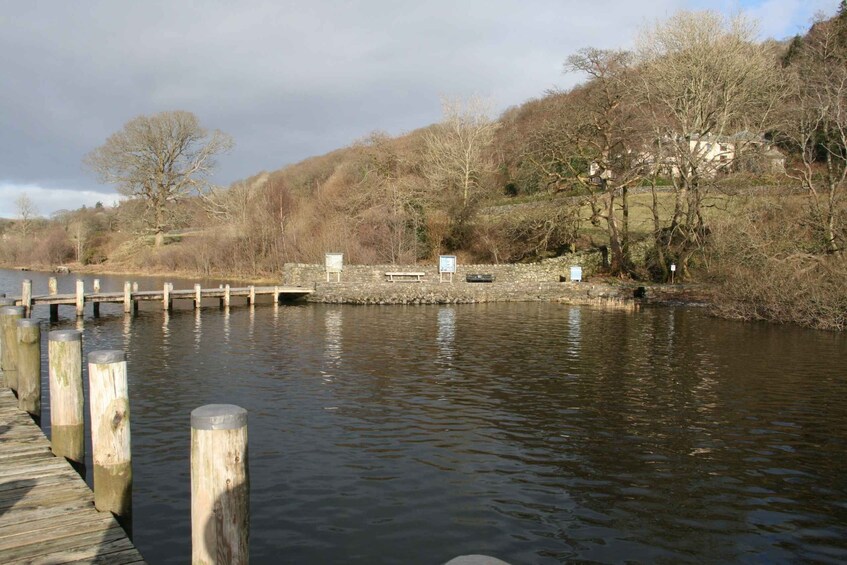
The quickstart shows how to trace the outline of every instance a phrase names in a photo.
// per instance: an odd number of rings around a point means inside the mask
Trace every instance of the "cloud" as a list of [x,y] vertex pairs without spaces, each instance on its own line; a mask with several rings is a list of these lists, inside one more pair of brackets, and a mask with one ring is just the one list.
[[[562,61],[580,47],[627,48],[643,23],[667,17],[680,8],[713,7],[703,0],[657,0],[639,3],[621,0],[524,0],[337,1],[305,2],[264,0],[187,2],[90,0],[84,4],[55,0],[6,3],[0,17],[0,74],[5,82],[0,94],[0,177],[12,184],[94,193],[105,190],[81,164],[83,157],[134,116],[175,109],[192,110],[206,127],[223,130],[235,138],[235,150],[220,159],[214,182],[224,184],[349,144],[376,129],[397,134],[430,124],[440,118],[439,97],[479,95],[492,98],[498,111],[544,94],[548,88],[572,86],[582,77],[562,75]],[[809,5],[834,11],[835,0],[767,0],[741,3],[717,0],[721,10],[747,9],[764,18],[767,34],[791,33],[807,24]]]
[[56,211],[78,209],[84,205],[91,207],[100,202],[106,206],[114,206],[120,198],[116,193],[106,193],[87,190],[81,190],[65,188],[46,188],[41,186],[29,184],[17,184],[0,181],[0,217],[7,218],[15,218],[18,213],[16,202],[21,196],[26,196],[35,205],[35,213],[39,216],[48,217]]

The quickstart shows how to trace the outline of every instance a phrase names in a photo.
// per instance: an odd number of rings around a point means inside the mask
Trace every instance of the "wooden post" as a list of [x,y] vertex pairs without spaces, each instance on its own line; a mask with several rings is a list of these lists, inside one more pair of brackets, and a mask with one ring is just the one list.
[[[48,295],[54,296],[58,294],[58,285],[56,277],[50,277],[48,281]],[[58,320],[58,304],[49,304],[49,320],[53,322]]]
[[[137,313],[139,308],[139,301],[137,300],[133,300],[133,313]],[[134,294],[138,292],[139,292],[139,286],[137,282],[133,282],[132,285],[132,293]]]
[[170,283],[165,282],[163,288],[163,310],[167,311],[171,311],[170,290]]
[[2,340],[2,345],[0,345],[0,364],[5,380],[6,386],[16,393],[18,389],[17,366],[18,355],[17,338],[17,321],[23,318],[24,307],[20,306],[5,306],[0,309],[0,340]]
[[194,307],[198,310],[201,306],[202,296],[201,286],[198,282],[194,286],[195,296],[194,303]]
[[93,351],[88,354],[90,410],[95,507],[100,511],[111,511],[130,536],[131,533],[132,491],[132,476],[129,407],[125,353],[120,350]]
[[22,282],[22,287],[21,304],[24,308],[24,317],[30,317],[31,315],[33,302],[32,301],[32,280],[27,279]]
[[125,280],[123,294],[123,303],[124,313],[132,313],[132,302],[131,283]]
[[41,336],[39,322],[31,319],[22,319],[17,321],[18,373],[18,407],[27,412],[39,423],[41,418]]
[[256,298],[255,287],[254,285],[250,285],[249,288],[248,304],[252,306],[253,305],[255,305]]
[[231,303],[230,286],[229,284],[226,284],[224,288],[224,304],[225,308],[229,308]]
[[237,406],[216,404],[199,407],[191,412],[192,564],[209,564],[225,562],[229,564],[246,565],[249,561],[249,485],[247,441],[247,411]]
[[[222,310],[224,307],[224,299],[222,296],[219,300],[219,306]],[[225,285],[221,284],[219,285],[219,289],[223,289]]]
[[[96,301],[92,301],[93,315],[95,317],[99,317],[100,311],[100,303]],[[93,293],[97,294],[101,292],[100,280],[96,278],[93,282]]]
[[80,279],[77,279],[76,284],[76,313],[77,317],[82,317],[84,314],[84,281]]
[[83,469],[85,464],[82,365],[82,333],[75,330],[58,330],[49,332],[48,349],[48,364],[51,420],[51,443],[54,456],[67,458],[78,470]]

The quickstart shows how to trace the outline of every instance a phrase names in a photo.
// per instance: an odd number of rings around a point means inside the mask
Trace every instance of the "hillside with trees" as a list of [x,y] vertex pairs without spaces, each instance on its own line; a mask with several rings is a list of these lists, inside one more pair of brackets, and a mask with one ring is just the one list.
[[682,12],[643,31],[633,51],[599,50],[589,46],[565,57],[563,71],[578,74],[584,81],[570,90],[548,92],[494,118],[483,100],[444,100],[441,122],[397,137],[376,131],[348,147],[220,188],[202,183],[215,155],[226,150],[230,140],[220,132],[206,132],[184,112],[165,113],[186,120],[165,132],[189,134],[194,149],[180,154],[184,172],[157,186],[164,191],[161,198],[114,165],[116,155],[107,153],[147,121],[133,121],[89,157],[92,166],[131,197],[116,208],[69,211],[33,225],[32,214],[1,226],[5,242],[0,257],[5,264],[81,262],[112,269],[180,271],[208,276],[274,277],[287,262],[319,263],[326,251],[342,251],[349,262],[410,264],[435,261],[440,253],[454,253],[467,263],[526,262],[581,251],[598,251],[607,257],[607,277],[666,282],[671,264],[678,265],[677,280],[701,280],[718,288],[716,307],[725,316],[799,322],[810,326],[843,329],[847,322],[844,260],[847,165],[847,10],[843,1],[837,15],[788,42],[756,41],[755,27],[741,17],[727,18],[712,12]]

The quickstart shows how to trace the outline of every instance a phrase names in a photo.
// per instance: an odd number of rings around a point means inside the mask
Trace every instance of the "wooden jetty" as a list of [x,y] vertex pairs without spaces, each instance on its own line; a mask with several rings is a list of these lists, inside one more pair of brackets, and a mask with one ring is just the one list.
[[93,495],[84,481],[63,457],[54,457],[50,443],[28,414],[18,408],[16,399],[9,389],[2,387],[0,391],[0,564],[26,563],[30,564],[85,563],[131,564],[144,563],[143,558],[110,512],[95,511]]
[[195,308],[199,308],[203,299],[218,298],[222,307],[229,307],[233,297],[244,297],[249,305],[254,305],[258,296],[270,296],[274,302],[299,298],[312,293],[313,289],[289,286],[261,286],[233,287],[222,285],[217,288],[202,288],[199,284],[195,284],[193,289],[174,290],[172,283],[164,283],[162,290],[138,290],[137,285],[126,281],[123,292],[100,292],[99,281],[95,280],[93,292],[85,292],[83,281],[77,279],[76,292],[72,294],[57,294],[55,279],[51,279],[48,294],[36,295],[32,294],[32,282],[28,280],[23,281],[21,296],[12,299],[14,304],[24,306],[26,316],[30,316],[33,306],[42,304],[50,306],[51,319],[56,317],[59,305],[75,306],[77,316],[83,316],[85,304],[90,303],[94,304],[95,315],[99,313],[99,303],[114,303],[123,304],[125,313],[137,311],[139,301],[161,301],[164,310],[171,310],[174,299],[192,300]]

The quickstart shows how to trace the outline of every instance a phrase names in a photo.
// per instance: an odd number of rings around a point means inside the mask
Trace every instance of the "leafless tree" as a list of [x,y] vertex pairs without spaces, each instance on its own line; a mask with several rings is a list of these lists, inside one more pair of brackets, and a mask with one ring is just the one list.
[[782,130],[789,146],[800,155],[788,168],[788,175],[800,182],[808,197],[811,221],[822,241],[824,249],[830,253],[843,253],[847,233],[845,203],[847,199],[847,12],[842,12],[839,16],[828,21],[817,21],[805,39],[787,69],[787,91],[791,94],[784,112],[785,121]]
[[482,177],[494,169],[486,151],[493,141],[495,133],[500,125],[489,117],[485,102],[476,97],[464,102],[445,98],[442,102],[443,120],[425,135],[426,153],[425,174],[431,185],[435,188],[460,194],[461,206],[468,206],[481,189]]
[[15,200],[15,204],[18,218],[18,226],[22,235],[25,237],[31,232],[34,222],[35,217],[38,215],[38,211],[33,201],[26,194],[22,194]]
[[231,137],[217,130],[210,132],[203,128],[194,114],[183,111],[168,111],[149,116],[140,116],[130,121],[118,132],[109,137],[102,146],[92,151],[85,159],[86,164],[98,174],[102,182],[115,184],[119,193],[144,201],[148,215],[146,224],[155,236],[156,246],[162,246],[169,223],[173,203],[193,192],[202,190],[208,186],[208,177],[215,164],[215,156],[230,149],[232,145]]
[[[755,25],[742,17],[725,18],[717,12],[680,12],[669,19],[643,31],[638,44],[641,107],[652,130],[653,146],[650,150],[657,167],[664,167],[675,183],[675,204],[669,226],[656,226],[656,237],[673,243],[682,276],[686,276],[689,261],[694,253],[702,248],[708,229],[703,215],[710,186],[715,176],[714,152],[708,145],[740,132],[755,136],[763,132],[781,95],[779,70],[775,56],[755,41]],[[737,141],[733,149],[737,152],[741,149]]]

